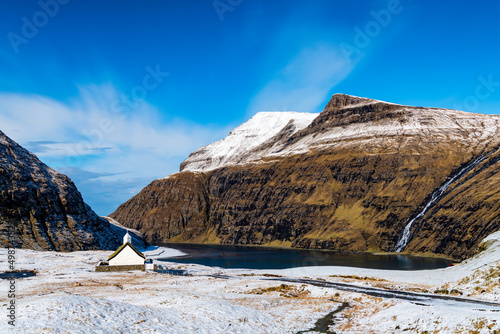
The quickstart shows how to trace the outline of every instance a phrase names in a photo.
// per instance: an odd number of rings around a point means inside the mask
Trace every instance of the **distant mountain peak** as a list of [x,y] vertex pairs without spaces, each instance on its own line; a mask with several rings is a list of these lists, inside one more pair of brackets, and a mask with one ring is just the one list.
[[382,101],[366,98],[343,94],[337,93],[339,94],[334,94],[326,106],[325,110],[342,108],[352,106],[356,106],[369,104],[373,103],[384,102]]
[[232,164],[234,164],[253,159],[251,152],[281,133],[281,131],[287,130],[287,134],[290,135],[308,126],[319,114],[294,112],[259,112],[249,120],[238,127],[231,131],[229,135],[223,139],[212,144],[205,146],[194,152],[181,164],[180,170],[201,171],[206,171]]

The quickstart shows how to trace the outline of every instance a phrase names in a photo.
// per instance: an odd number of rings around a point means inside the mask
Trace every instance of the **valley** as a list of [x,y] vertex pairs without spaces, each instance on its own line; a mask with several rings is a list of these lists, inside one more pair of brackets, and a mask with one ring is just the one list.
[[[276,120],[272,122],[273,113],[258,114],[220,141],[197,150],[181,164],[181,171],[153,182],[110,215],[128,227],[141,231],[150,243],[181,242],[239,245],[256,245],[363,252],[395,252],[462,259],[474,255],[481,240],[500,228],[500,163],[499,116],[475,114],[450,110],[404,106],[336,93],[321,114],[275,113]],[[267,136],[261,140],[254,140],[264,122]],[[408,236],[403,245],[397,243],[405,232]],[[447,188],[434,197],[443,185]]]

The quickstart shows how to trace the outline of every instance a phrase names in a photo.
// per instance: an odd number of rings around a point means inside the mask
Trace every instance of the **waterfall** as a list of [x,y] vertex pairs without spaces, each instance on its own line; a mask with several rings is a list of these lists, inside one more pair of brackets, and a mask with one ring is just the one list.
[[430,207],[437,201],[443,198],[444,194],[451,184],[458,180],[487,158],[492,152],[480,156],[472,162],[463,167],[448,181],[432,194],[430,199],[420,213],[412,219],[409,222],[406,226],[395,247],[396,252],[401,252],[407,245],[411,238],[411,228],[415,221],[424,216]]

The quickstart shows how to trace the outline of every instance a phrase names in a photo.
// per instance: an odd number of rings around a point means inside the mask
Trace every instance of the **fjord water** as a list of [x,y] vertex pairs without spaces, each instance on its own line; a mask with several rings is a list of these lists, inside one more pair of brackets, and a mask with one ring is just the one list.
[[277,248],[219,245],[181,244],[168,243],[156,245],[177,249],[187,254],[186,256],[161,259],[167,261],[179,263],[191,263],[214,267],[254,269],[282,269],[309,266],[344,266],[377,269],[400,270],[418,270],[444,268],[452,262],[446,259],[418,257],[403,255],[376,255],[364,253],[340,253],[329,251],[301,250]]

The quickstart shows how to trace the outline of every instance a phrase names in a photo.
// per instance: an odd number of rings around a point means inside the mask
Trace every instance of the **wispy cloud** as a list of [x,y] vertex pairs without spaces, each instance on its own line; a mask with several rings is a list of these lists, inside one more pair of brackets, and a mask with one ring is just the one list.
[[105,177],[113,176],[117,174],[115,174],[106,172],[92,172],[76,167],[65,167],[61,168],[58,168],[58,171],[65,174],[72,175],[74,180],[85,180],[90,181],[99,179]]
[[326,45],[317,45],[317,46],[303,50],[288,64],[255,96],[249,108],[249,113],[253,114],[259,111],[283,111],[316,112],[318,108],[322,105],[334,86],[341,82],[352,70],[353,64],[347,61],[340,51],[333,47]]
[[25,144],[25,148],[32,152],[43,153],[49,152],[50,151],[54,149],[50,147],[58,144],[60,143],[53,141],[30,141]]
[[6,93],[0,93],[0,129],[17,142],[39,156],[44,162],[72,177],[84,196],[85,200],[101,214],[108,214],[119,204],[130,198],[149,182],[177,171],[180,163],[193,151],[226,135],[230,129],[215,126],[195,124],[178,119],[165,122],[158,109],[144,101],[125,114],[116,113],[112,106],[120,94],[111,85],[81,87],[79,96],[65,103],[44,96]]

